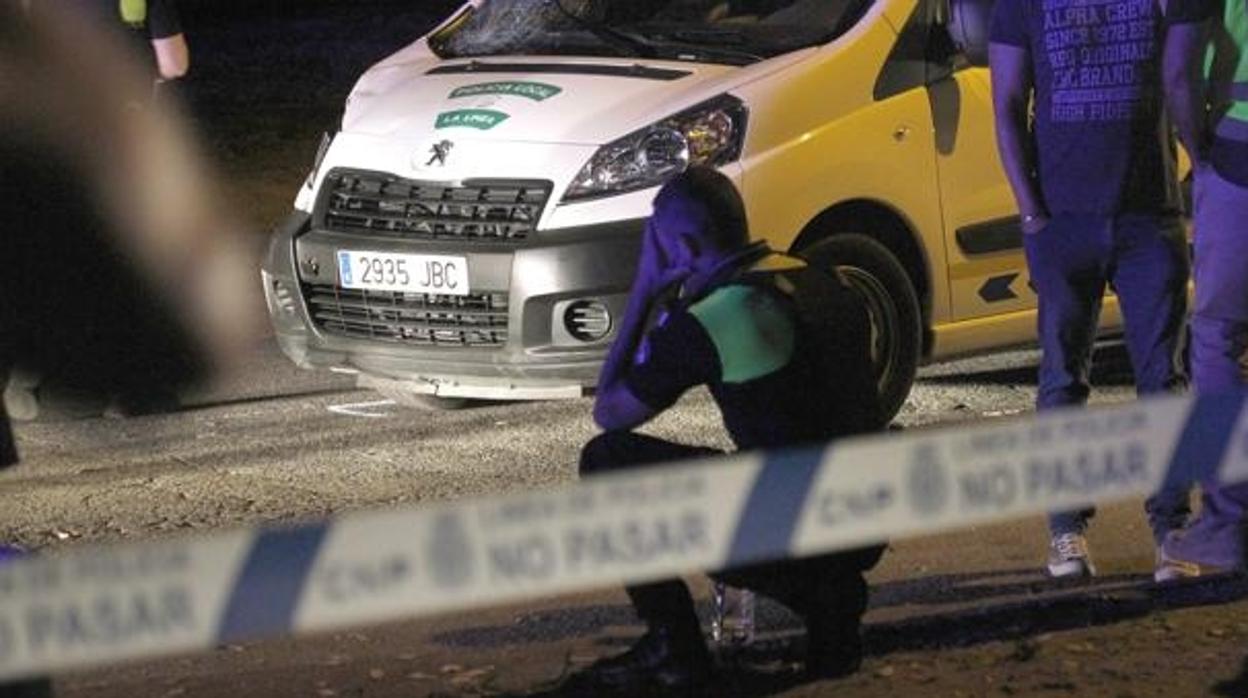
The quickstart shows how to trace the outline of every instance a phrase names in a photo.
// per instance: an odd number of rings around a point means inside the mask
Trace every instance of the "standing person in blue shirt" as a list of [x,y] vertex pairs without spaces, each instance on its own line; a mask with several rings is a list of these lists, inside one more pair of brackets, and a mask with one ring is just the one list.
[[[796,258],[775,254],[762,243],[749,244],[744,206],[732,182],[714,169],[693,167],[672,180],[656,195],[625,317],[600,375],[593,419],[605,430],[582,451],[581,472],[586,475],[719,454],[715,449],[666,441],[632,431],[674,404],[688,388],[708,385],[733,443],[741,450],[774,449],[821,443],[836,437],[881,429],[882,423],[869,352],[870,324],[862,300],[838,277],[812,268]],[[877,546],[807,559],[751,565],[715,576],[730,586],[752,589],[781,601],[806,619],[808,643],[806,669],[813,678],[836,678],[856,671],[861,661],[860,623],[868,599],[863,572],[878,561],[884,548]],[[649,631],[625,654],[600,661],[575,679],[596,691],[627,690],[632,695],[651,695],[660,690],[691,690],[706,687],[711,662],[688,589],[678,579],[627,588],[634,607]]]
[[[1039,297],[1038,332],[1042,350],[1037,403],[1038,410],[1085,403],[1089,393],[1088,372],[1101,306],[1107,286],[1116,291],[1124,320],[1126,341],[1139,395],[1182,389],[1186,381],[1179,364],[1189,266],[1183,229],[1174,142],[1164,112],[1160,75],[1162,50],[1170,31],[1203,18],[1197,0],[997,0],[992,24],[990,49],[999,151],[1021,214],[1028,268]],[[1092,510],[1051,513],[1048,571],[1052,577],[1075,577],[1095,574],[1084,535]],[[1156,543],[1184,524],[1189,513],[1187,487],[1169,487],[1150,499],[1146,508]],[[1174,572],[1159,562],[1156,574],[1161,578]]]
[[[1248,11],[1243,0],[1213,0],[1209,14],[1215,19],[1211,43],[1207,25],[1196,25],[1183,31],[1166,51],[1167,96],[1180,138],[1195,158],[1195,306],[1191,321],[1193,388],[1201,395],[1236,392],[1248,388]],[[1248,484],[1225,485],[1212,480],[1203,483],[1202,512],[1186,531],[1171,533],[1162,548],[1165,562],[1193,576],[1205,570],[1243,569],[1246,526],[1248,519]]]

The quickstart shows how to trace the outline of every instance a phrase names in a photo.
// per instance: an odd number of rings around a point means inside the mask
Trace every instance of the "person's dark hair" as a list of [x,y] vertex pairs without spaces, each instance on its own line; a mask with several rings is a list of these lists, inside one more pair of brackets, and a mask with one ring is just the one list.
[[705,211],[709,226],[702,241],[721,251],[734,250],[747,244],[749,238],[748,225],[743,200],[732,181],[714,168],[703,166],[691,166],[665,184],[656,197],[656,206],[674,197],[698,203]]

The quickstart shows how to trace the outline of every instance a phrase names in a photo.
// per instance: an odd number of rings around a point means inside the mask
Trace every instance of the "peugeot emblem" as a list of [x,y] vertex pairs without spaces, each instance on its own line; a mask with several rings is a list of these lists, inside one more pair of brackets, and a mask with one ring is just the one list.
[[430,151],[431,156],[424,166],[428,167],[434,165],[445,166],[449,155],[454,146],[452,142],[448,140],[444,140],[434,144],[430,147]]

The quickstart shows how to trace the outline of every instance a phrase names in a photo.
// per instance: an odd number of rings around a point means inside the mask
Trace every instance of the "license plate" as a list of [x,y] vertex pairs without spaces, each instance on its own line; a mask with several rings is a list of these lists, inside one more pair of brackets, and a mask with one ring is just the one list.
[[463,257],[438,255],[417,255],[354,251],[338,251],[338,261],[340,285],[345,289],[419,293],[443,295],[469,295],[467,260]]

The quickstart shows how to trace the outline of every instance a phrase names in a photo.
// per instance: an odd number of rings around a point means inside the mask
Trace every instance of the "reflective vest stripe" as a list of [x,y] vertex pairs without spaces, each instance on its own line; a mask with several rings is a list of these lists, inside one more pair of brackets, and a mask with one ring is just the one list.
[[[1222,138],[1248,142],[1248,7],[1245,0],[1226,0],[1222,26],[1218,29],[1224,33],[1220,40],[1215,40],[1207,62],[1206,74],[1213,86],[1212,93],[1224,95],[1227,103],[1213,105],[1216,112],[1224,113],[1217,126],[1217,135]],[[1220,55],[1224,52],[1231,55]]]
[[147,5],[146,0],[119,0],[119,12],[123,21],[129,24],[142,24],[146,22],[147,16]]

